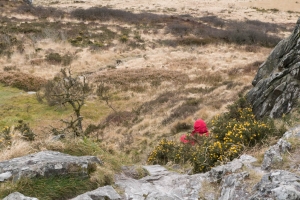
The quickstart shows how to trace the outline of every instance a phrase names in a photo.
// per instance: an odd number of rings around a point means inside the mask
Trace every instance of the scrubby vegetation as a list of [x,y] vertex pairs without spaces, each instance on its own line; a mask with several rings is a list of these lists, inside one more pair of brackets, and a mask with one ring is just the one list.
[[[274,47],[281,38],[281,33],[290,31],[289,25],[246,19],[242,20],[226,19],[211,13],[200,13],[201,17],[197,15],[177,14],[178,10],[171,8],[149,12],[140,12],[131,9],[123,10],[103,6],[63,9],[59,6],[51,7],[25,5],[17,1],[0,1],[0,109],[1,113],[0,124],[0,161],[47,149],[79,156],[86,155],[95,155],[104,161],[104,165],[98,167],[89,176],[82,179],[75,177],[61,177],[26,179],[15,182],[0,183],[0,199],[16,189],[26,195],[46,199],[66,199],[99,186],[114,184],[114,174],[119,172],[122,165],[137,164],[160,164],[175,163],[192,166],[194,173],[204,172],[216,165],[230,161],[252,147],[267,141],[270,136],[279,136],[283,131],[275,126],[273,120],[256,120],[248,104],[243,100],[236,101],[239,93],[246,93],[251,87],[251,80],[266,54]],[[209,122],[210,137],[189,138],[197,143],[193,146],[178,143],[180,134],[190,131],[195,118],[202,118]],[[221,55],[214,56],[215,51]],[[58,139],[54,136],[62,136]]]
[[3,85],[14,87],[22,90],[29,91],[38,91],[46,82],[46,80],[45,79],[21,72],[10,71],[8,72],[0,72],[0,83],[5,84]]
[[210,136],[198,136],[194,137],[189,134],[188,139],[193,142],[189,144],[185,144],[166,139],[162,139],[158,145],[153,149],[148,158],[148,164],[161,164],[165,165],[169,162],[182,164],[189,163],[193,166],[194,173],[204,172],[208,171],[213,167],[230,161],[237,157],[250,148],[256,145],[262,145],[269,137],[280,136],[286,131],[283,127],[275,127],[273,119],[257,120],[253,114],[251,107],[244,98],[240,98],[238,101],[228,107],[228,112],[218,115],[212,119],[210,125],[211,125]]
[[97,184],[91,183],[87,177],[69,176],[64,176],[60,177],[51,177],[27,179],[22,179],[18,181],[14,184],[7,186],[7,189],[1,191],[0,197],[4,198],[13,192],[17,191],[25,195],[35,197],[39,199],[51,200],[54,199],[66,199],[74,197],[74,194],[77,195],[84,193],[86,191],[90,191],[97,188]]

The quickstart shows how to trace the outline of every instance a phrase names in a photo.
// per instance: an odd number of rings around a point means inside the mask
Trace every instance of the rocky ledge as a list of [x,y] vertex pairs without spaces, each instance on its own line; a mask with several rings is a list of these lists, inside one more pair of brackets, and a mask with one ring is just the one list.
[[[226,164],[212,168],[209,172],[191,175],[185,174],[181,174],[167,170],[164,166],[156,165],[143,166],[143,169],[147,170],[147,175],[141,179],[132,167],[123,167],[124,172],[116,175],[114,186],[105,186],[89,192],[85,193],[73,198],[75,200],[92,200],[96,199],[125,200],[183,200],[181,199],[192,200],[204,199],[211,200],[260,200],[264,199],[269,200],[296,200],[300,199],[300,176],[296,174],[298,169],[291,167],[297,171],[293,172],[280,169],[276,169],[278,162],[284,162],[282,158],[284,153],[290,150],[291,146],[289,140],[299,140],[300,134],[300,126],[296,126],[285,133],[278,143],[268,149],[265,154],[261,166],[257,166],[257,159],[249,155],[243,155]],[[14,159],[0,163],[2,174],[8,172],[12,174],[19,174],[26,175],[32,173],[29,177],[50,174],[53,170],[58,169],[57,173],[67,173],[69,168],[78,169],[83,169],[83,172],[75,170],[80,173],[86,173],[89,164],[97,163],[101,163],[98,159],[92,156],[75,157],[57,152],[46,151]],[[15,192],[6,197],[5,200],[13,200],[17,199],[26,200],[38,200],[33,197],[27,197],[17,192]],[[39,164],[38,157],[42,162],[47,164]],[[118,188],[117,191],[123,191],[119,193],[113,188]],[[66,164],[68,158],[70,163]],[[26,173],[21,172],[26,171]]]
[[22,177],[26,177],[31,178],[41,176],[45,176],[45,177],[72,173],[73,174],[77,174],[83,176],[87,176],[90,170],[94,169],[96,164],[101,164],[101,161],[97,157],[93,156],[82,156],[78,157],[53,151],[43,151],[37,153],[1,162],[0,163],[0,182],[6,180],[11,179],[15,181],[20,179]]
[[265,62],[260,66],[256,75],[252,83],[254,87],[247,93],[247,98],[253,106],[253,111],[257,117],[261,118],[265,116],[269,116],[275,118],[280,117],[284,114],[290,112],[294,106],[298,105],[297,101],[300,96],[300,17],[295,28],[291,35],[287,38],[278,43],[278,44],[273,50]]

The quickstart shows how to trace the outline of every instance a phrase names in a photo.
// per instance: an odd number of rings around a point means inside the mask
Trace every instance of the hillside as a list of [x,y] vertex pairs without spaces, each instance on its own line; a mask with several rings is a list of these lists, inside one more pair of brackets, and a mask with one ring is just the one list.
[[[227,111],[228,106],[237,101],[240,95],[246,94],[252,87],[251,83],[258,69],[279,41],[291,34],[299,16],[300,10],[294,1],[288,1],[282,6],[279,0],[269,3],[265,0],[247,1],[243,0],[203,1],[186,0],[182,1],[120,1],[116,0],[102,1],[52,1],[35,0],[31,6],[19,1],[0,0],[0,109],[1,113],[0,124],[3,139],[6,132],[15,135],[8,141],[1,141],[0,161],[45,150],[53,150],[76,155],[94,155],[104,160],[107,165],[98,170],[104,173],[103,177],[95,175],[94,179],[101,185],[111,184],[113,174],[120,170],[120,166],[133,164],[140,165],[146,164],[148,155],[158,144],[161,139],[178,141],[181,134],[190,131],[195,120],[201,118],[207,122],[209,128],[213,126],[211,119]],[[81,110],[83,131],[90,127],[90,132],[82,137],[74,138],[74,133],[60,132],[65,125],[64,121],[74,119],[72,107],[66,104],[50,105],[44,100],[37,98],[44,94],[43,85],[59,75],[62,68],[68,68],[73,76],[85,77],[93,91],[87,95]],[[24,132],[16,130],[21,123],[36,136],[33,141],[24,140]],[[53,141],[52,137],[63,133],[66,139]],[[95,90],[103,85],[104,96],[99,95]],[[290,120],[286,128],[296,123]],[[279,119],[277,124],[287,123]],[[25,139],[31,138],[27,134]]]

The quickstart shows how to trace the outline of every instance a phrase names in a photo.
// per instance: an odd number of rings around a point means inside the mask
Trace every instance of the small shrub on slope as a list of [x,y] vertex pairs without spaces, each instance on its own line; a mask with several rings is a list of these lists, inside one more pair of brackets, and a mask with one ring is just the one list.
[[42,78],[33,76],[33,75],[28,74],[20,72],[8,71],[10,72],[1,72],[0,75],[0,83],[4,84],[5,86],[9,86],[17,88],[22,90],[29,91],[38,91],[46,82],[46,80]]
[[281,134],[282,132],[276,130],[272,119],[261,120],[256,120],[254,115],[250,106],[244,98],[240,98],[238,101],[228,107],[228,112],[224,113],[213,118],[211,122],[211,132],[209,137],[201,136],[195,138],[190,135],[187,138],[192,141],[195,145],[188,144],[184,144],[164,139],[158,144],[150,154],[148,158],[148,164],[165,164],[170,161],[181,164],[188,162],[192,163],[194,173],[205,172],[215,166],[232,160],[237,157],[246,149],[260,143],[270,135],[272,136]]
[[10,145],[11,143],[12,136],[11,135],[11,127],[5,126],[7,127],[4,127],[0,133],[0,148]]

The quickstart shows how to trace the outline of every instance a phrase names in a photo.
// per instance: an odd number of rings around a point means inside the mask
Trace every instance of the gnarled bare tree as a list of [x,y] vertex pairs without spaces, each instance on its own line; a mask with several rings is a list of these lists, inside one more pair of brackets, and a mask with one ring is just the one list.
[[85,102],[85,101],[91,90],[85,76],[73,76],[69,68],[62,68],[59,75],[52,80],[47,83],[45,87],[43,96],[46,100],[49,105],[60,105],[62,106],[69,105],[73,108],[75,118],[72,116],[70,120],[62,120],[62,122],[66,124],[65,130],[72,131],[75,136],[79,136],[83,135],[83,130],[82,125],[83,117],[81,114],[81,109]]

